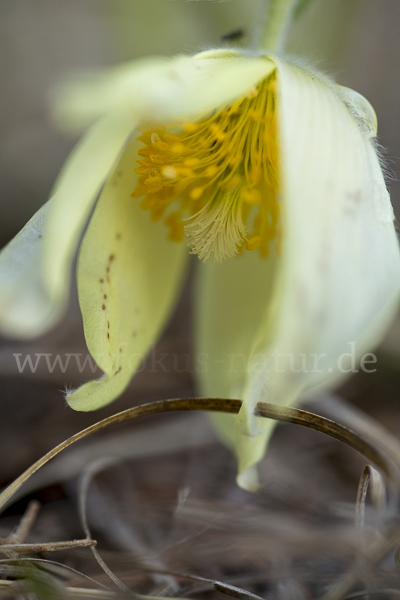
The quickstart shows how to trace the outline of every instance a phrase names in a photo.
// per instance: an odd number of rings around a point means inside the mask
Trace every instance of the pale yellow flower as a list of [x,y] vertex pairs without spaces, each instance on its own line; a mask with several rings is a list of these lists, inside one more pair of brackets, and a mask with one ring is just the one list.
[[332,386],[343,374],[338,362],[353,342],[357,358],[378,342],[397,306],[400,283],[400,260],[391,204],[373,142],[376,132],[375,113],[367,101],[355,92],[340,87],[312,71],[269,55],[255,56],[234,51],[215,50],[188,57],[150,60],[129,64],[65,89],[58,103],[58,117],[65,124],[79,128],[90,127],[63,170],[52,197],[0,255],[0,323],[5,334],[33,337],[48,329],[59,318],[67,302],[71,266],[79,245],[78,288],[88,348],[105,374],[100,380],[87,383],[67,397],[70,405],[77,410],[92,410],[111,402],[125,390],[142,358],[159,334],[176,299],[190,251],[199,256],[195,298],[196,356],[203,362],[198,376],[203,395],[243,398],[244,408],[235,427],[228,417],[215,417],[223,436],[236,448],[243,485],[249,468],[262,457],[270,428],[252,421],[253,408],[258,400],[294,404],[301,394]]

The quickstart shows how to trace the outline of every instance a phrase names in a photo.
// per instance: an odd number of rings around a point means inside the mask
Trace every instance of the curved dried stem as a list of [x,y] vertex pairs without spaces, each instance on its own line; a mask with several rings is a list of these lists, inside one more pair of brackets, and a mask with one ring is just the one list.
[[[39,469],[63,450],[78,441],[109,426],[142,416],[171,411],[197,410],[238,414],[243,403],[239,400],[215,398],[193,398],[191,399],[173,399],[160,401],[142,405],[123,411],[96,423],[72,436],[54,448],[37,461],[21,475],[0,494],[0,511],[3,510],[16,491]],[[285,408],[278,405],[259,402],[257,406],[257,414],[260,416],[293,423],[314,429],[326,434],[346,444],[360,453],[377,467],[385,477],[389,484],[393,495],[396,496],[399,487],[397,473],[393,464],[371,444],[351,430],[328,419],[299,409]]]
[[125,410],[96,423],[72,436],[52,449],[30,467],[9,485],[0,495],[0,512],[4,510],[6,504],[14,494],[30,477],[50,460],[62,451],[76,442],[92,434],[102,430],[112,425],[143,416],[159,413],[172,411],[193,410],[201,410],[231,413],[237,413],[242,405],[241,400],[235,400],[204,398],[195,398],[193,399],[177,399],[165,400],[142,405]]
[[264,417],[296,424],[316,430],[342,442],[359,453],[374,465],[384,476],[389,486],[394,500],[397,498],[399,490],[399,478],[398,471],[395,464],[385,455],[373,445],[352,430],[331,420],[313,413],[298,409],[278,406],[279,405],[258,402],[256,414]]

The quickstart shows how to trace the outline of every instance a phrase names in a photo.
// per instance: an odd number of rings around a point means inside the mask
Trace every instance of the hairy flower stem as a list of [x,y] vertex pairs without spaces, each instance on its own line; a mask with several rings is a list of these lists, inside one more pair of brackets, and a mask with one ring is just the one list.
[[261,50],[276,53],[282,52],[285,44],[288,30],[297,4],[297,0],[269,0],[268,5],[267,17],[265,23],[260,45],[259,46]]

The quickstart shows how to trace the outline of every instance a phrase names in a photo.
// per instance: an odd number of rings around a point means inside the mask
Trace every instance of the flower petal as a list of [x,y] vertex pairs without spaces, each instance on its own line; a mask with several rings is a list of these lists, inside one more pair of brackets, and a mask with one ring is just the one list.
[[[280,273],[279,300],[273,321],[270,312],[265,315],[254,344],[245,395],[245,408],[240,415],[239,424],[250,436],[258,433],[251,414],[256,402],[261,400],[286,404],[292,404],[304,390],[315,390],[333,385],[351,369],[354,355],[354,361],[379,341],[397,307],[400,290],[400,258],[398,241],[394,230],[392,209],[377,156],[370,140],[370,132],[359,126],[365,115],[355,119],[351,113],[358,108],[344,103],[331,83],[301,69],[284,63],[278,63],[279,92],[278,107],[281,162],[281,180],[286,219],[286,236]],[[240,465],[241,471],[260,459],[260,452],[249,450]]]
[[56,183],[52,197],[0,254],[0,307],[1,311],[0,326],[3,332],[11,336],[32,337],[41,334],[50,328],[62,314],[67,301],[71,267],[82,233],[99,192],[130,131],[124,120],[110,116],[93,127],[75,149]]
[[45,325],[49,326],[58,318],[58,311],[47,291],[44,282],[43,263],[42,259],[45,240],[45,225],[51,203],[47,203],[38,211],[21,231],[3,250],[0,255],[0,328],[4,334],[16,337],[33,337],[41,333]]
[[93,127],[77,146],[65,166],[56,184],[48,217],[47,236],[44,258],[44,269],[47,287],[59,302],[65,302],[69,287],[71,267],[82,234],[99,193],[131,131],[132,123],[119,115],[111,114]]
[[274,62],[268,57],[255,58],[236,51],[218,50],[198,53],[193,56],[180,56],[172,58],[145,59],[126,64],[90,77],[82,82],[82,77],[64,84],[55,96],[53,103],[53,112],[55,120],[64,128],[80,130],[101,116],[110,112],[129,114],[140,114],[142,120],[169,120],[177,117],[186,118],[209,111],[242,95],[259,81],[268,76],[275,67]]
[[[268,260],[261,259],[258,253],[245,251],[241,255],[220,264],[207,263],[198,265],[196,292],[196,336],[197,370],[200,387],[200,393],[206,396],[241,398],[248,374],[248,360],[261,322],[274,294],[274,283],[279,260],[276,254],[271,254]],[[234,426],[235,416],[212,414],[211,418],[225,442],[240,456],[238,431]]]
[[87,411],[96,409],[109,403],[122,393],[145,356],[168,315],[178,292],[188,253],[185,245],[169,241],[165,224],[151,222],[148,212],[141,209],[139,199],[129,196],[136,186],[137,176],[134,172],[139,144],[134,138],[127,146],[109,178],[99,200],[82,243],[78,263],[78,289],[87,344],[90,352],[106,375],[100,380],[87,383],[67,397],[71,408]]

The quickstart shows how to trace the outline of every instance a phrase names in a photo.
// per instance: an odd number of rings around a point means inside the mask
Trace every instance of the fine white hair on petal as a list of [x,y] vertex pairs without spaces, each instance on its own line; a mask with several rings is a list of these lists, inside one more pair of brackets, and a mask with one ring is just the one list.
[[66,385],[64,389],[62,392],[64,396],[65,400],[67,400],[69,396],[70,396],[74,393],[77,388],[71,385]]
[[339,96],[345,104],[358,125],[363,136],[369,139],[376,138],[378,125],[376,114],[372,106],[367,99],[357,92],[349,88],[341,86],[337,86],[336,88]]

